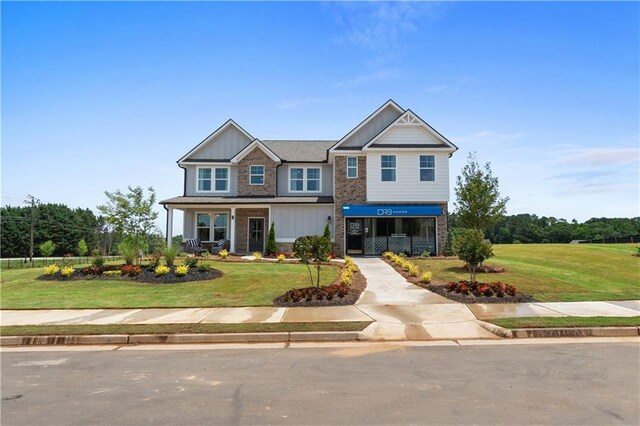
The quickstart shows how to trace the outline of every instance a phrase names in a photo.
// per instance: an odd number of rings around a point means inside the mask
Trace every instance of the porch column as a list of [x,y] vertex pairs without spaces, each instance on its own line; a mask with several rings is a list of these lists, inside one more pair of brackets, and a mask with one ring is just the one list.
[[231,211],[230,230],[230,251],[231,253],[235,253],[235,218],[236,209],[235,207],[231,207]]
[[172,244],[173,222],[173,207],[168,207],[167,210],[167,216],[166,237],[166,243],[169,248]]

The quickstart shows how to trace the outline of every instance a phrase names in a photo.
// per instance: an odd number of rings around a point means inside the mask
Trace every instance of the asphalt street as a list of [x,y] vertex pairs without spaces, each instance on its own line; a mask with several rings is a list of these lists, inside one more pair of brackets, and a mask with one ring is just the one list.
[[43,424],[408,424],[640,424],[640,346],[634,341],[622,343],[594,343],[457,346],[409,346],[397,344],[348,344],[331,347],[288,347],[250,346],[234,348],[208,347],[178,350],[135,350],[72,350],[2,351],[1,425]]

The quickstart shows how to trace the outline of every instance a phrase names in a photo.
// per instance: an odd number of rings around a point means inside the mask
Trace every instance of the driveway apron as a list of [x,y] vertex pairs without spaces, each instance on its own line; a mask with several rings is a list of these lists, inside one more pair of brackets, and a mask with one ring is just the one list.
[[497,339],[498,337],[481,327],[472,312],[463,304],[455,302],[412,284],[380,258],[355,258],[354,261],[367,280],[367,287],[357,302],[356,307],[377,321],[362,332],[372,340],[420,340],[443,339]]

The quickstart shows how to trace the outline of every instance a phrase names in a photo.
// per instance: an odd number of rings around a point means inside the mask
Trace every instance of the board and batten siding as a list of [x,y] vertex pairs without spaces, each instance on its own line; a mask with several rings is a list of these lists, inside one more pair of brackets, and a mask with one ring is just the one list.
[[[231,165],[227,166],[217,165],[190,165],[184,166],[186,169],[186,196],[237,196],[237,168]],[[229,167],[229,192],[196,192],[197,186],[197,168],[204,167],[212,168],[221,167]],[[213,180],[212,182],[212,188],[213,186]]]
[[[333,196],[333,166],[319,163],[318,164],[310,163],[287,163],[277,168],[277,196],[312,196],[316,195],[323,196]],[[299,167],[305,168],[314,167],[321,167],[321,192],[289,192],[289,168],[296,168]]]
[[188,157],[188,159],[228,160],[230,159],[251,143],[251,140],[233,126],[229,126],[225,129],[213,139],[205,143]]
[[[298,237],[310,235],[322,235],[329,216],[333,218],[333,211],[334,207],[331,203],[330,205],[288,205],[284,206],[276,205],[272,205],[271,210],[272,220],[275,224],[276,238],[276,242],[292,242]],[[331,231],[333,236],[333,222],[332,220]]]
[[[367,202],[449,202],[449,164],[448,153],[436,152],[425,150],[418,151],[372,152],[367,153]],[[420,181],[419,155],[435,155],[435,182]],[[396,155],[396,181],[386,182],[381,181],[381,155]]]
[[364,145],[372,139],[390,124],[403,114],[390,104],[386,108],[379,112],[377,116],[373,118],[361,128],[359,129],[341,144],[341,147],[345,148],[350,147],[360,147]]

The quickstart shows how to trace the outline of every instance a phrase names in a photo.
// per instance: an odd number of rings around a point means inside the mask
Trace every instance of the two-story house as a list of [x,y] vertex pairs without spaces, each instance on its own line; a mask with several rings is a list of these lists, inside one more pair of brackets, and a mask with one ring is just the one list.
[[232,253],[263,251],[270,223],[274,223],[279,251],[290,251],[295,238],[306,235],[322,235],[326,223],[330,225],[336,255],[378,255],[387,250],[414,254],[441,253],[446,237],[449,194],[449,158],[458,148],[411,111],[389,100],[339,140],[261,140],[254,137],[232,120],[228,121],[177,161],[184,172],[183,195],[162,201],[167,211],[167,233],[169,241],[172,234],[173,212],[176,208],[184,212],[183,237],[208,242],[230,239]]

